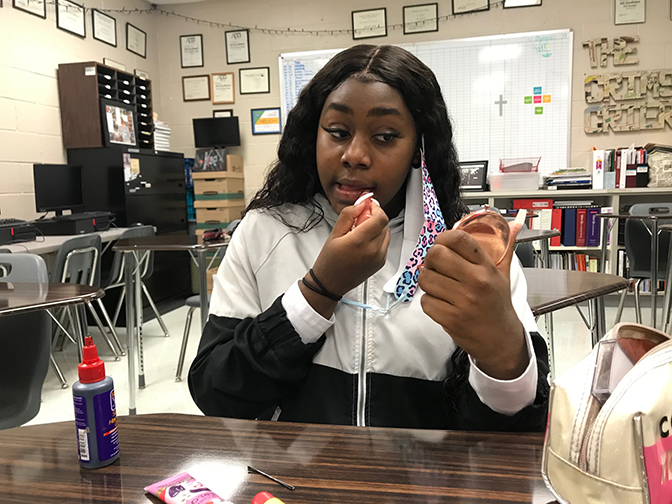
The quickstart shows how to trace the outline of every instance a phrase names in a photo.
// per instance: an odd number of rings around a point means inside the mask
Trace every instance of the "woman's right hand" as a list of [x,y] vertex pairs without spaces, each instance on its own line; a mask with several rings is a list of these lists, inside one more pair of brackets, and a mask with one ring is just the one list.
[[[390,240],[389,219],[380,206],[369,199],[356,206],[345,207],[341,212],[313,267],[313,271],[324,287],[334,294],[342,295],[359,285],[383,267],[386,261],[388,245]],[[370,210],[371,217],[353,227],[360,216]],[[306,281],[314,283],[307,274]]]

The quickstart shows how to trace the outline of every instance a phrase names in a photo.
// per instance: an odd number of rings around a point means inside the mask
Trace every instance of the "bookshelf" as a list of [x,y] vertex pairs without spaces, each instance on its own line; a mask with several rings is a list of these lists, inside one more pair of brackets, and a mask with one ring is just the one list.
[[[510,191],[463,192],[462,197],[466,204],[486,204],[501,209],[508,209],[513,208],[513,199],[541,199],[566,200],[589,199],[593,200],[594,204],[601,207],[612,207],[615,214],[623,206],[629,206],[636,203],[670,201],[672,197],[672,187],[668,188],[639,188],[617,189],[602,189],[598,190],[590,189],[546,190],[526,191],[528,190]],[[613,225],[610,231],[610,237],[606,252],[610,270],[606,273],[617,274],[618,247],[618,225]],[[601,256],[601,247],[550,247],[551,252],[576,252],[584,251],[589,252],[593,255]]]
[[58,83],[64,148],[68,149],[79,148],[95,148],[104,147],[100,108],[100,99],[102,98],[133,106],[136,112],[138,148],[153,149],[152,82],[129,73],[94,62],[78,63],[60,64],[58,68]]

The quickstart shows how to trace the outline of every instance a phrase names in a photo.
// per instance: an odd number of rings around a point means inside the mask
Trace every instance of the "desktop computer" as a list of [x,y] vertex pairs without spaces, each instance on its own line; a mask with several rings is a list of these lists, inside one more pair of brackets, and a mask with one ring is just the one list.
[[[35,164],[33,168],[36,208],[38,212],[56,211],[56,216],[48,219],[36,219],[33,224],[39,232],[45,236],[56,235],[74,235],[108,230],[113,219],[113,214],[105,211],[89,212],[81,212],[84,206],[82,179],[82,167],[73,165]],[[71,214],[63,215],[63,210],[72,210]]]

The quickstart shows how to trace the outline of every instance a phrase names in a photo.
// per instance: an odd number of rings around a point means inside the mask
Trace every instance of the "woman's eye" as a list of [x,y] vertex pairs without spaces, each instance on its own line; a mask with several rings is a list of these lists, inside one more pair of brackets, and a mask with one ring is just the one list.
[[339,139],[344,139],[348,137],[349,136],[349,132],[343,129],[337,128],[322,128],[333,137]]
[[378,140],[382,142],[387,143],[388,143],[392,141],[399,136],[397,133],[387,132],[389,133],[381,133],[373,136]]

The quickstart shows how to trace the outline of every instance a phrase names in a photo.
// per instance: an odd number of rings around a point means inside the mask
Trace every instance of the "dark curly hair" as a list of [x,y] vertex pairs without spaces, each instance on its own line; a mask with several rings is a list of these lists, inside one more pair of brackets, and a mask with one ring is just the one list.
[[453,130],[439,85],[433,72],[415,56],[400,47],[389,45],[358,45],[338,53],[320,70],[300,93],[297,104],[288,114],[287,121],[278,149],[278,158],[272,166],[263,187],[255,196],[245,211],[256,209],[268,209],[288,226],[295,228],[275,209],[285,203],[297,203],[312,207],[312,214],[300,230],[307,230],[321,220],[324,211],[312,200],[316,193],[324,193],[317,175],[316,148],[318,126],[323,106],[329,94],[352,76],[364,81],[380,81],[399,91],[414,119],[418,141],[424,134],[426,163],[448,228],[462,216],[466,209],[460,197],[460,179],[457,153],[453,143]]

